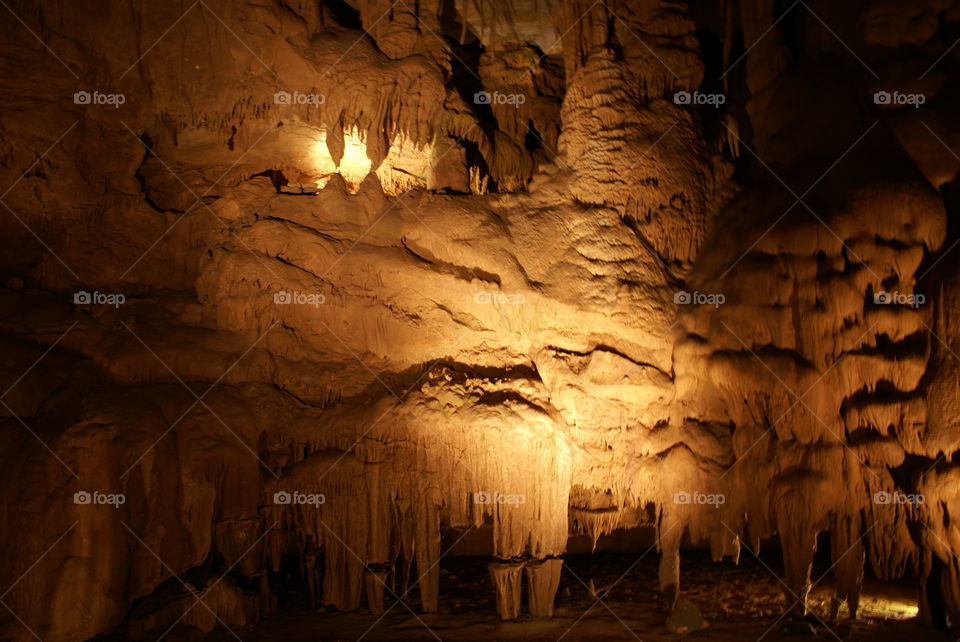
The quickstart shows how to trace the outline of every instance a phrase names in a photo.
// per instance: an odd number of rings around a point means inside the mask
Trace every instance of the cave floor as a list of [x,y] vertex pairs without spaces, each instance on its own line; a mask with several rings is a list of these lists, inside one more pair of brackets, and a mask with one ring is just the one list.
[[[773,574],[781,572],[770,559],[761,563],[744,552],[739,567],[729,562],[711,563],[706,556],[693,560],[685,556],[682,594],[695,602],[710,626],[686,637],[670,633],[664,625],[667,613],[658,593],[655,557],[650,555],[632,568],[638,556],[623,555],[571,556],[566,558],[553,619],[536,619],[526,615],[514,622],[502,622],[496,617],[493,590],[485,570],[486,559],[474,558],[445,559],[441,577],[440,613],[420,614],[415,589],[407,598],[410,608],[388,600],[388,612],[382,617],[363,611],[341,614],[330,609],[309,610],[294,589],[278,613],[251,630],[237,632],[244,642],[364,640],[645,640],[774,640],[829,639],[882,641],[957,640],[957,635],[923,629],[916,620],[916,599],[909,583],[892,584],[866,579],[857,622],[846,620],[844,606],[837,621],[827,620],[832,591],[830,575],[812,589],[809,608],[826,623],[806,632],[780,630],[785,621],[778,621],[785,605],[780,583]],[[590,591],[591,582],[599,593],[613,586],[600,604]],[[223,631],[215,639],[237,639]],[[813,573],[814,582],[824,574],[825,569]]]

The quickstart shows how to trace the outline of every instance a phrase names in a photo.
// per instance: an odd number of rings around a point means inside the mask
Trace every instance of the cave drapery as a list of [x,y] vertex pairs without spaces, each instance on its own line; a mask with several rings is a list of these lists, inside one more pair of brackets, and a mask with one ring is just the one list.
[[[426,613],[439,609],[441,534],[493,526],[489,572],[501,618],[551,615],[569,537],[647,526],[655,529],[661,588],[670,607],[681,599],[681,543],[706,543],[716,561],[776,537],[782,550],[787,611],[802,618],[818,536],[828,535],[837,602],[856,614],[865,567],[881,578],[915,577],[921,618],[931,627],[960,624],[960,468],[951,460],[960,442],[958,410],[957,232],[953,221],[960,135],[953,126],[960,3],[948,0],[827,2],[616,0],[421,1],[128,3],[10,0],[2,24],[0,151],[0,337],[1,493],[0,635],[5,639],[84,640],[119,628],[132,640],[175,626],[249,626],[276,609],[268,574],[295,558],[316,604],[383,612],[385,600],[411,590]],[[197,587],[179,578],[215,561],[220,571]]]

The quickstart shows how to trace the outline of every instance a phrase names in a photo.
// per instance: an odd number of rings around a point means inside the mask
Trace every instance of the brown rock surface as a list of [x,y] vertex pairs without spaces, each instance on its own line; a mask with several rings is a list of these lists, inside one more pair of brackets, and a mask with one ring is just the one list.
[[[681,547],[707,544],[715,561],[779,537],[787,610],[804,615],[818,535],[828,531],[837,595],[856,614],[867,559],[878,577],[916,576],[922,617],[932,625],[960,622],[956,462],[957,354],[955,188],[953,53],[945,38],[960,18],[954,2],[800,3],[786,22],[770,0],[701,6],[665,0],[601,2],[199,2],[192,5],[43,2],[11,2],[0,40],[0,186],[0,367],[1,587],[3,639],[85,640],[108,631],[135,640],[179,630],[247,627],[277,608],[271,578],[293,559],[313,604],[381,613],[410,592],[427,614],[440,610],[441,533],[492,527],[490,574],[502,618],[520,615],[523,589],[532,615],[550,617],[569,538],[649,525],[655,529],[661,589],[671,607],[681,599]],[[924,96],[921,106],[874,104],[877,90]]]

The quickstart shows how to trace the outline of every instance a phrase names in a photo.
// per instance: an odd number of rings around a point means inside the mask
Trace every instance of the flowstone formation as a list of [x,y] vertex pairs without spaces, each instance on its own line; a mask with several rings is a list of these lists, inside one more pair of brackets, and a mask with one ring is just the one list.
[[800,2],[788,9],[770,0],[687,4],[668,0],[347,2],[64,3],[10,1],[2,27],[0,153],[0,301],[2,457],[0,638],[83,641],[105,632],[132,639],[251,625],[277,611],[276,573],[294,564],[312,603],[342,609],[438,611],[444,541],[490,532],[489,578],[500,618],[552,617],[570,537],[652,528],[671,631],[686,632],[705,623],[679,582],[682,544],[707,545],[715,560],[756,554],[762,541],[780,540],[788,617],[804,617],[816,544],[828,537],[837,591],[834,608],[855,617],[866,563],[881,578],[915,577],[923,621],[934,627],[960,623],[957,443],[957,232],[952,222],[960,143],[950,126],[956,57],[946,36],[959,26],[960,2]]

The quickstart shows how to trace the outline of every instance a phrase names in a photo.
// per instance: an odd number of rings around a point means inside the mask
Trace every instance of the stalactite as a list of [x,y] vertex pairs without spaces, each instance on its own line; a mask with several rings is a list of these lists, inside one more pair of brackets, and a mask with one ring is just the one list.
[[440,555],[440,521],[439,510],[433,493],[425,492],[418,502],[418,506],[416,530],[415,551],[421,606],[424,612],[430,613],[435,612],[439,609],[439,594],[440,570],[438,562]]

